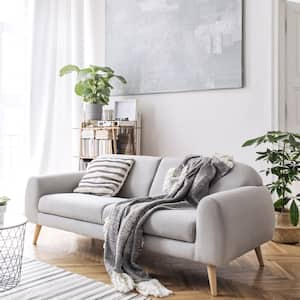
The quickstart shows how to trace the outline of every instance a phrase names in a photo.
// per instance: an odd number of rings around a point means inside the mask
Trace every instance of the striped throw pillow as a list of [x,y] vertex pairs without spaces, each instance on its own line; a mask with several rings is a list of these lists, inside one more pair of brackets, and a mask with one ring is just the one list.
[[99,157],[94,160],[88,165],[87,172],[82,178],[74,192],[79,193],[85,193],[94,194],[100,196],[115,196],[119,192],[125,181],[129,172],[134,164],[134,160],[130,159],[116,158],[111,158]]

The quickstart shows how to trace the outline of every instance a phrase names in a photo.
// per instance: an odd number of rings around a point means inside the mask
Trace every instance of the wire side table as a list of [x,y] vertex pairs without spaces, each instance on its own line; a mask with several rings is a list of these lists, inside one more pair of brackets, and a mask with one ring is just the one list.
[[1,297],[1,293],[17,286],[20,281],[21,277],[22,262],[23,256],[24,242],[27,219],[20,215],[11,215],[7,214],[4,218],[4,223],[0,225],[0,299]]

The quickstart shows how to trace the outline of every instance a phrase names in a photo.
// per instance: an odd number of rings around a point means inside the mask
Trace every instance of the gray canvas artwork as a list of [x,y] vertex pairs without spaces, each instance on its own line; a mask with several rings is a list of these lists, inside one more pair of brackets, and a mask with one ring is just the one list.
[[115,94],[124,95],[185,91],[235,88],[239,88],[243,86],[242,65],[242,0],[106,0],[106,65],[110,66],[129,81],[126,86],[117,85]]

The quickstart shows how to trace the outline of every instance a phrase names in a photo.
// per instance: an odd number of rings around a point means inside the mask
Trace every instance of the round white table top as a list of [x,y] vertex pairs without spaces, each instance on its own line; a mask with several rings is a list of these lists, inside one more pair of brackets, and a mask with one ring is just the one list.
[[27,223],[27,218],[20,214],[17,214],[5,213],[4,218],[4,222],[0,223],[0,230],[10,229],[11,228],[21,226]]

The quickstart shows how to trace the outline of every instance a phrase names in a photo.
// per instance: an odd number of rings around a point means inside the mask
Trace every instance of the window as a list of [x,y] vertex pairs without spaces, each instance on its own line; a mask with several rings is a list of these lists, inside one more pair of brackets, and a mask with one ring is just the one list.
[[28,67],[28,36],[26,12],[27,0],[0,0],[0,195],[6,195],[13,198],[19,198],[23,191],[25,171],[26,152],[26,94],[27,78],[26,74]]

